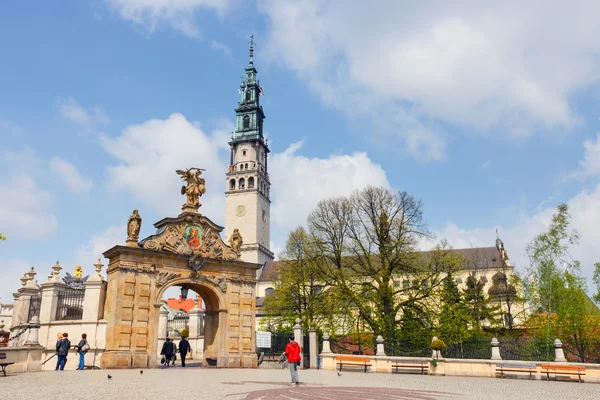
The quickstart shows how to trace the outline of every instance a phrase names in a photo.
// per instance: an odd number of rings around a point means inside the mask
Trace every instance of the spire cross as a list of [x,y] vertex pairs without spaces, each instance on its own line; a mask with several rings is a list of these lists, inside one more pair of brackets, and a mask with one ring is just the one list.
[[252,48],[256,43],[254,41],[254,34],[251,34],[250,37],[250,41],[248,42]]

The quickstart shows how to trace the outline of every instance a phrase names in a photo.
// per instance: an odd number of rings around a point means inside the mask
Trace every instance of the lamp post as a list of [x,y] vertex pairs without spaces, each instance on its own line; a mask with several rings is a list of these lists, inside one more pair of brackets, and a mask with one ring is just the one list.
[[188,295],[189,288],[185,286],[182,286],[181,289],[181,294],[182,300],[186,300]]

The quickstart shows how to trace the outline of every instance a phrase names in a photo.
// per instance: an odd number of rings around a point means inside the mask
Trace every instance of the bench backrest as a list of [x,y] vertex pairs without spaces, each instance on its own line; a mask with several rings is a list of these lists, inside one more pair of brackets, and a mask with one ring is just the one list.
[[505,363],[496,363],[496,367],[499,368],[512,368],[529,369],[533,368],[534,369],[536,368],[536,364],[523,364]]
[[371,360],[367,357],[355,356],[347,355],[349,356],[343,355],[339,355],[335,357],[337,361],[352,362],[368,362]]
[[579,366],[559,365],[548,364],[544,364],[543,363],[542,368],[547,369],[559,370],[572,371],[585,371],[587,367],[583,366]]
[[411,364],[420,365],[428,363],[428,361],[424,360],[395,360],[394,359],[393,364],[406,364],[410,365]]
[[3,360],[7,358],[7,357],[6,353],[0,353],[0,360]]

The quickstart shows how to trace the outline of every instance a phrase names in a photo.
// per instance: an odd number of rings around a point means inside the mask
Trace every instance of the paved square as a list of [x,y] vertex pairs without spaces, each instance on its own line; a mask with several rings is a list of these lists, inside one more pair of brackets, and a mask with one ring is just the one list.
[[[112,370],[48,372],[17,374],[0,379],[0,396],[10,400],[50,399],[179,399],[193,398],[198,399],[262,400],[277,399],[416,399],[425,400],[448,399],[582,399],[597,399],[600,388],[598,384],[582,384],[571,382],[557,382],[461,377],[442,377],[401,374],[368,374],[344,371],[340,377],[336,372],[317,370],[300,371],[301,384],[296,386],[290,383],[288,370],[171,368],[145,370],[142,375],[139,370]],[[110,381],[107,377],[108,373],[113,377]]]

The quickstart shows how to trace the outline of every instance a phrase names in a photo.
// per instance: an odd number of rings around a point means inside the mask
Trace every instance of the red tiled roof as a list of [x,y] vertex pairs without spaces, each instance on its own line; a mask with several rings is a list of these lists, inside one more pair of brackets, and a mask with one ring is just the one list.
[[[182,299],[181,294],[178,299],[170,298],[165,301],[168,307],[175,310],[179,310],[183,311],[187,313],[194,307],[194,303],[193,299],[188,298],[185,300]],[[198,304],[199,308],[203,309],[202,306],[202,299],[198,296]]]

